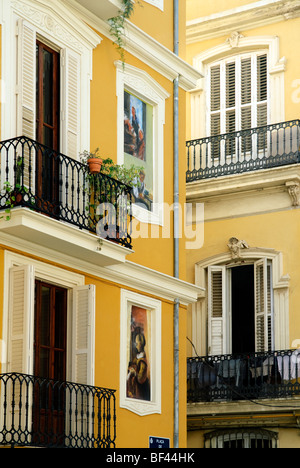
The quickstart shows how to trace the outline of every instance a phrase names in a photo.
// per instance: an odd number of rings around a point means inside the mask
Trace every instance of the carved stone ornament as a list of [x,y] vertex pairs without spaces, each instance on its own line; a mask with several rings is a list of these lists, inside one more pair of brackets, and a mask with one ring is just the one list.
[[238,47],[240,39],[244,37],[245,36],[237,31],[235,32],[233,32],[229,38],[226,41],[230,46],[232,48]]
[[286,182],[286,185],[287,189],[292,201],[292,205],[295,206],[300,206],[300,185],[298,182],[294,182],[290,181],[292,182]]
[[241,250],[244,249],[248,249],[249,247],[246,241],[237,239],[238,238],[233,237],[231,239],[230,237],[228,244],[227,244],[232,256],[232,259],[237,259],[241,257]]

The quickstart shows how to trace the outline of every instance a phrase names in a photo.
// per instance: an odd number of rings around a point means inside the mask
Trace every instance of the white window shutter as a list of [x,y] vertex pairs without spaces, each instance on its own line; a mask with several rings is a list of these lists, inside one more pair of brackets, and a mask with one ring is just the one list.
[[18,119],[17,130],[19,135],[23,135],[35,140],[36,132],[35,130],[36,126],[36,70],[36,32],[31,26],[23,20],[18,20],[18,65],[17,88],[19,93],[18,108],[20,115]]
[[208,337],[209,355],[219,355],[226,354],[226,267],[220,266],[210,266],[208,269]]
[[272,351],[273,345],[273,324],[272,301],[272,288],[271,265],[268,265],[267,259],[262,259],[254,263],[255,277],[255,325],[256,347],[256,352]]
[[88,285],[75,288],[73,292],[73,307],[72,340],[72,381],[79,384],[94,385],[94,372],[95,350],[95,285]]
[[73,159],[78,159],[80,144],[80,114],[81,116],[80,103],[81,100],[80,93],[81,65],[80,56],[67,49],[63,49],[61,52],[61,61],[62,91],[62,101],[61,105],[62,109],[62,140],[61,142],[62,152]]
[[8,356],[8,368],[10,372],[22,373],[32,375],[33,373],[33,345],[34,323],[34,268],[29,265],[25,265],[18,267],[12,267],[9,273],[10,277],[9,286],[9,333]]

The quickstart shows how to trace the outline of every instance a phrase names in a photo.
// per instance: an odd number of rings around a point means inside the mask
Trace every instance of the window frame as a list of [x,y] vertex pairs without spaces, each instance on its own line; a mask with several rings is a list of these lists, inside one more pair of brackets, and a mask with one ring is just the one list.
[[[211,130],[211,116],[220,113],[220,134],[225,134],[229,132],[242,130],[242,109],[251,106],[251,128],[258,128],[258,107],[267,104],[267,120],[266,125],[270,124],[270,87],[268,50],[260,50],[255,52],[232,55],[217,61],[212,62],[208,65],[207,82],[206,88],[207,90],[207,135],[212,135]],[[257,94],[257,78],[258,68],[257,63],[258,57],[267,55],[267,99],[259,102]],[[242,104],[242,60],[251,59],[251,104]],[[212,98],[211,89],[211,70],[216,67],[220,67],[220,111],[211,111],[211,102]],[[235,64],[235,105],[231,106],[227,105],[227,66],[231,64]],[[235,115],[235,130],[229,130],[227,126],[227,114],[234,111]]]
[[[272,278],[272,272],[273,266],[271,261],[265,258],[259,260],[246,262],[241,265],[237,264],[221,265],[214,264],[209,266],[207,270],[208,292],[208,354],[213,355],[232,354],[232,302],[231,279],[231,273],[232,269],[238,266],[248,265],[254,265],[254,282],[255,286],[254,297],[256,298],[253,318],[255,323],[255,352],[274,351],[274,316]],[[221,293],[222,311],[217,310],[217,315],[214,314],[213,276],[217,274],[221,275],[221,291],[220,284],[216,284],[217,294]],[[261,288],[256,288],[258,275],[257,274],[258,268],[263,268],[262,275],[263,273]],[[261,317],[264,321],[263,336],[258,336],[258,324]],[[263,288],[263,300],[257,296],[257,291]],[[258,306],[263,303],[265,310],[258,312]],[[271,317],[270,336],[269,335],[268,318]],[[258,349],[259,342],[263,343],[265,349]],[[220,309],[220,296],[217,300],[219,309]],[[267,349],[268,343],[271,343],[271,349]],[[270,271],[269,281],[267,277]],[[270,284],[268,289],[268,280]]]
[[[67,380],[76,382],[76,363],[77,357],[85,351],[90,353],[92,359],[89,359],[86,377],[88,381],[87,385],[94,385],[95,370],[95,287],[91,285],[86,286],[84,276],[79,274],[70,272],[61,268],[32,259],[5,250],[4,265],[4,297],[3,332],[6,342],[6,348],[9,347],[10,328],[9,319],[10,272],[13,267],[19,267],[26,266],[30,267],[33,284],[36,279],[46,283],[52,284],[62,288],[67,289],[67,345],[66,368],[66,376]],[[89,297],[90,323],[88,350],[76,349],[72,347],[76,334],[76,324],[77,301],[74,295],[86,290],[90,291]],[[33,341],[32,343],[34,320],[34,298],[30,297],[31,302],[28,306],[30,310],[28,320],[31,331],[30,337],[32,344],[26,356],[26,367],[31,375],[33,372]],[[9,355],[7,355],[6,362],[2,362],[2,368],[4,373],[9,371]],[[90,303],[92,298],[93,304]]]
[[[207,70],[210,64],[216,61],[230,56],[249,52],[249,50],[256,51],[267,50],[269,59],[269,82],[270,104],[269,118],[271,124],[285,121],[285,100],[284,87],[286,64],[286,58],[280,55],[280,38],[276,36],[270,36],[266,35],[258,36],[249,36],[245,37],[241,34],[236,33],[239,39],[233,42],[230,37],[220,44],[194,56],[193,59],[193,66],[201,73],[203,77],[207,76]],[[208,136],[206,119],[207,111],[207,82],[205,78],[198,81],[198,86],[191,93],[191,139],[203,138]],[[199,118],[199,115],[206,118]]]
[[[283,273],[283,254],[273,249],[255,248],[252,247],[247,249],[241,249],[240,257],[234,264],[249,262],[253,263],[258,260],[266,259],[272,262],[273,267],[272,276],[274,320],[274,349],[279,350],[289,349],[290,345],[289,314],[289,292],[290,276]],[[231,252],[225,252],[202,260],[196,263],[195,268],[195,284],[205,289],[205,295],[192,305],[191,316],[192,323],[191,330],[191,337],[198,355],[207,355],[208,349],[208,335],[207,331],[208,303],[207,278],[207,267],[217,265],[229,265],[233,263]],[[194,349],[191,353],[196,356]]]
[[117,61],[115,64],[116,68],[117,92],[117,146],[117,161],[120,165],[124,164],[124,92],[127,91],[153,107],[153,209],[151,212],[141,206],[133,203],[132,210],[133,216],[142,222],[163,226],[164,222],[163,204],[164,200],[164,135],[165,113],[165,101],[170,97],[169,93],[146,72],[130,65]]
[[245,443],[246,447],[241,447],[244,449],[251,448],[251,440],[266,440],[273,446],[269,448],[278,449],[278,433],[272,432],[264,429],[258,428],[235,428],[237,429],[225,430],[219,430],[204,434],[204,448],[208,449],[213,448],[217,448],[221,449],[224,448],[224,443],[232,441],[242,440]]
[[[162,305],[160,301],[143,295],[126,290],[121,290],[120,325],[120,406],[140,416],[145,416],[153,414],[161,414],[161,388],[162,384],[161,379],[161,319]],[[131,317],[131,306],[135,306],[149,310],[151,314],[151,328],[150,332],[151,340],[150,372],[151,380],[151,397],[150,401],[131,398],[127,397],[127,389],[128,365],[127,359],[128,343],[128,324]]]

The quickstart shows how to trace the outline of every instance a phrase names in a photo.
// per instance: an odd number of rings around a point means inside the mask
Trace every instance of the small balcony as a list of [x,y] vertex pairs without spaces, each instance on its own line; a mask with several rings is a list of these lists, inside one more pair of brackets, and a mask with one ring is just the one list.
[[192,140],[186,142],[187,156],[187,166],[186,181],[188,182],[253,171],[278,167],[288,165],[296,164],[300,162],[300,119],[291,121],[234,132]]
[[290,398],[300,396],[300,350],[287,350],[283,351],[234,355],[212,356],[189,358],[187,364],[187,397],[188,403],[204,403],[211,402],[267,399]]
[[0,374],[0,446],[21,447],[66,448],[114,448],[116,439],[116,402],[114,390],[68,382],[62,382],[23,374],[12,373],[8,374]]
[[9,218],[11,211],[16,207],[26,208],[67,224],[75,226],[81,230],[89,231],[129,249],[132,249],[131,226],[132,217],[131,213],[132,195],[131,187],[102,173],[96,174],[90,174],[86,165],[26,137],[19,137],[0,142],[0,167],[1,171],[0,204],[1,216]]

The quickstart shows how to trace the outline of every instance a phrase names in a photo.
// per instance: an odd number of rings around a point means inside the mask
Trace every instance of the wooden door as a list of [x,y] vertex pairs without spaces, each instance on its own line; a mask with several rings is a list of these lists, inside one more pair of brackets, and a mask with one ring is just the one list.
[[46,146],[41,147],[37,150],[36,163],[36,194],[41,210],[52,215],[58,214],[59,198],[59,161],[58,157],[59,145],[60,100],[60,54],[41,42],[37,40],[36,47],[36,141]]
[[37,442],[48,445],[53,444],[63,445],[64,440],[65,422],[65,396],[66,366],[67,308],[67,290],[62,288],[39,281],[36,281],[35,288],[35,323],[34,346],[34,370],[35,376],[40,377],[35,386],[34,399],[34,413],[33,417],[34,425],[34,432]]

